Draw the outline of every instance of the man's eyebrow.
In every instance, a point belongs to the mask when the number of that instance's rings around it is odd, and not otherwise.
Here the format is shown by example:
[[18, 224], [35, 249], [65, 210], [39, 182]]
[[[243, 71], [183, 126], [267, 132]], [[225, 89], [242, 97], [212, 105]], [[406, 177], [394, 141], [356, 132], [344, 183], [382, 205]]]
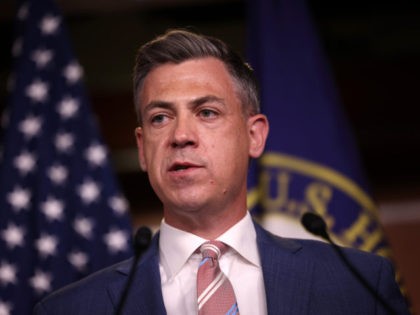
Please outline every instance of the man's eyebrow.
[[189, 102], [193, 107], [195, 107], [206, 103], [210, 103], [215, 102], [224, 105], [225, 103], [224, 99], [213, 95], [204, 95], [206, 96], [199, 97]]
[[157, 100], [156, 101], [152, 101], [145, 106], [144, 111], [145, 112], [147, 112], [155, 108], [169, 109], [174, 107], [173, 103], [165, 101]]
[[[188, 105], [194, 108], [206, 103], [219, 103], [223, 105], [225, 105], [225, 103], [224, 99], [213, 95], [207, 95], [199, 97], [198, 97], [188, 102]], [[174, 109], [175, 106], [174, 103], [167, 101], [158, 100], [154, 100], [149, 103], [145, 106], [144, 111], [146, 113], [154, 109], [154, 108], [167, 109]]]

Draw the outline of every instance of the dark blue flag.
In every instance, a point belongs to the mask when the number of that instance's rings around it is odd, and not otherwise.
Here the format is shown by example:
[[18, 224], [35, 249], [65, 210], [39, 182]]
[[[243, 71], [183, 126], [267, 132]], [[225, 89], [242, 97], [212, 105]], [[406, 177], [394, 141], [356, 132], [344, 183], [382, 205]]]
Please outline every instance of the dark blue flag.
[[17, 37], [13, 46], [14, 72], [10, 81], [10, 100], [3, 121], [3, 135], [0, 174], [0, 314], [30, 314], [35, 303], [49, 292], [130, 255], [130, 226], [127, 202], [118, 189], [114, 175], [109, 165], [108, 152], [99, 134], [82, 82], [83, 71], [72, 53], [62, 17], [50, 0], [36, 0], [23, 3], [19, 8], [16, 21]]
[[[270, 133], [265, 153], [258, 163], [251, 170], [250, 175], [248, 204], [251, 209], [258, 209], [270, 217], [280, 216], [289, 221], [298, 222], [302, 214], [307, 211], [313, 211], [322, 215], [327, 222], [334, 237], [339, 243], [388, 256], [389, 250], [380, 225], [375, 205], [367, 191], [367, 187], [353, 136], [337, 95], [330, 71], [303, 0], [249, 0], [248, 14], [249, 22], [249, 57], [261, 84], [262, 107], [270, 122]], [[285, 231], [276, 231], [281, 234]]]

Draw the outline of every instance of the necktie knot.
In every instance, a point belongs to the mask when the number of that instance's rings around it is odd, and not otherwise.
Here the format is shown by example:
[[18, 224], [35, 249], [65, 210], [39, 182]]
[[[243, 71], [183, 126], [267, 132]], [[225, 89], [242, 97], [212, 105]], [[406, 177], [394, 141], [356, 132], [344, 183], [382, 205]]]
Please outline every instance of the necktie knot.
[[203, 258], [210, 258], [217, 261], [226, 250], [227, 246], [223, 243], [219, 241], [212, 240], [205, 243], [201, 245], [200, 250]]

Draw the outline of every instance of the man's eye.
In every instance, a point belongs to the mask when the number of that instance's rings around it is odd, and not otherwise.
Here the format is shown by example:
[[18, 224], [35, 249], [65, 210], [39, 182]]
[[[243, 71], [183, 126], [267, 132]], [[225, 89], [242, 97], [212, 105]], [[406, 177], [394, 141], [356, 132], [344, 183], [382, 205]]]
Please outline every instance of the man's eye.
[[164, 122], [166, 118], [166, 116], [162, 114], [158, 114], [160, 115], [156, 115], [151, 118], [151, 123], [154, 124], [159, 124]]
[[201, 110], [199, 114], [201, 114], [199, 115], [205, 118], [212, 118], [218, 115], [217, 114], [214, 110], [206, 109], [202, 109], [204, 110]]

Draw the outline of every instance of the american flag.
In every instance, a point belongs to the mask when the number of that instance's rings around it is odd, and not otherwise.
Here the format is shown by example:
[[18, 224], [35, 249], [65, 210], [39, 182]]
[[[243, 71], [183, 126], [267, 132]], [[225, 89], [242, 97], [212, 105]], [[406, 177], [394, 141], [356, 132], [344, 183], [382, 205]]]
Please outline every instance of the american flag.
[[108, 160], [108, 152], [101, 138], [90, 108], [82, 82], [83, 70], [73, 55], [62, 17], [51, 0], [36, 0], [23, 3], [18, 7], [16, 24], [17, 34], [12, 50], [14, 61], [14, 73], [10, 82], [10, 98], [3, 122], [3, 133], [0, 172], [0, 315], [19, 314], [30, 314], [35, 303], [52, 291], [97, 270], [127, 257], [131, 254], [130, 243], [131, 234], [127, 202], [119, 191], [118, 186]]

